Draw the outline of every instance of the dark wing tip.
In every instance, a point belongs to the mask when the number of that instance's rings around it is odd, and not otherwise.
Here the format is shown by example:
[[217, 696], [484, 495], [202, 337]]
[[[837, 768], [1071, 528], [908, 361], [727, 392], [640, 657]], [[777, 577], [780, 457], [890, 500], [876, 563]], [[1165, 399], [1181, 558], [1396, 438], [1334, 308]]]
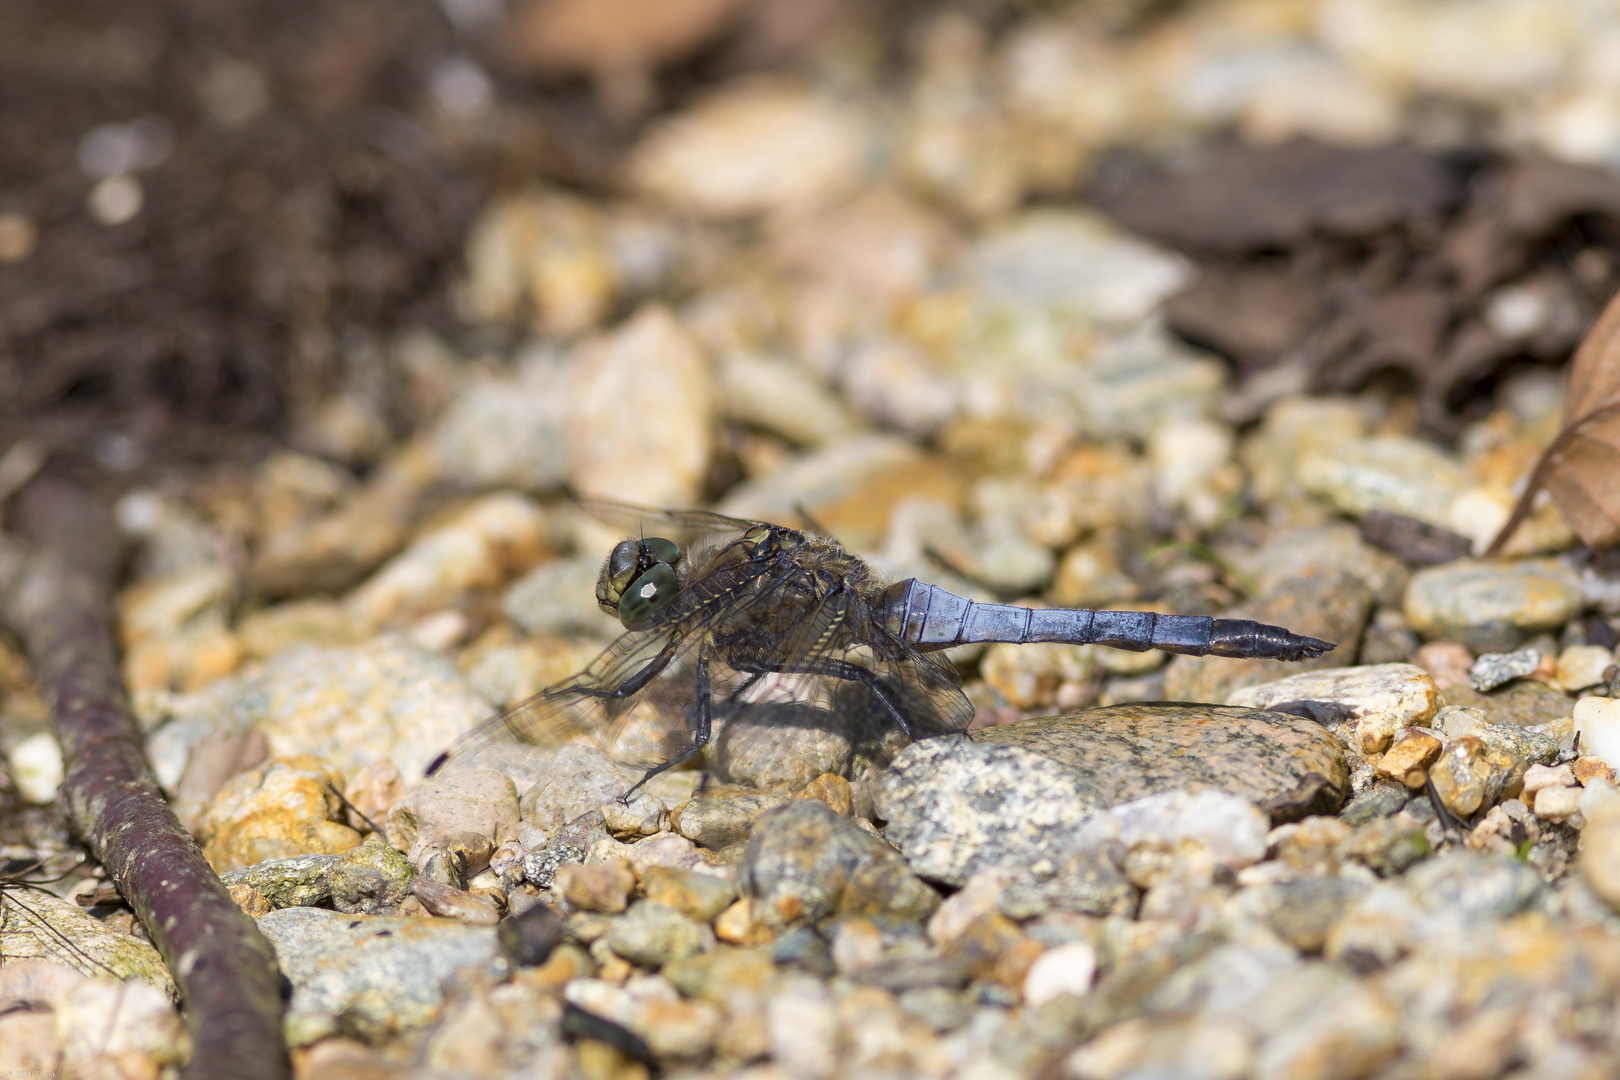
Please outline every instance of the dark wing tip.
[[449, 751], [442, 751], [430, 762], [425, 771], [424, 776], [434, 776], [450, 759], [451, 755]]

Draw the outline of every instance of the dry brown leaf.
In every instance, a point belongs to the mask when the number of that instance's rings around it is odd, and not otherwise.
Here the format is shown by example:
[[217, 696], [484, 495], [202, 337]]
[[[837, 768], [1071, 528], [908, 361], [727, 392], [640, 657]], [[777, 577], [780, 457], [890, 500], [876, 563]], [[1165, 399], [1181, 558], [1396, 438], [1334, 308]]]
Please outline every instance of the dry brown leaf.
[[1571, 362], [1564, 425], [1540, 458], [1513, 512], [1486, 553], [1496, 555], [1527, 513], [1541, 488], [1548, 490], [1577, 535], [1592, 549], [1605, 548], [1620, 543], [1620, 294], [1615, 295], [1582, 341]]

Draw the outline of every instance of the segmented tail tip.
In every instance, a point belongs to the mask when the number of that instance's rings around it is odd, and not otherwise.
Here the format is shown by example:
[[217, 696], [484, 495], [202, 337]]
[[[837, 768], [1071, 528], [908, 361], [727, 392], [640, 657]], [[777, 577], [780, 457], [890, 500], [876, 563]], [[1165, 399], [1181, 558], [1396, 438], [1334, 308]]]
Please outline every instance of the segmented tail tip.
[[1336, 644], [1312, 637], [1298, 636], [1293, 654], [1288, 658], [1292, 660], [1303, 660], [1317, 657], [1336, 648]]

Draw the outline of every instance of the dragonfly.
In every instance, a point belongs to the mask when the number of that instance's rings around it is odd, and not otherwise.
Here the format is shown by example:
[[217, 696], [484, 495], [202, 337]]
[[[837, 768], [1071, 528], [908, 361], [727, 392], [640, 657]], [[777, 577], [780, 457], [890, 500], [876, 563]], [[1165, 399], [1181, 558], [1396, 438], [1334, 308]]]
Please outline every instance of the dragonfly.
[[475, 728], [429, 765], [428, 776], [494, 742], [553, 747], [583, 735], [601, 741], [647, 711], [684, 718], [677, 748], [649, 766], [624, 800], [655, 776], [689, 761], [710, 743], [718, 716], [727, 724], [801, 715], [789, 707], [809, 703], [845, 714], [852, 730], [894, 733], [909, 741], [967, 732], [975, 711], [945, 650], [965, 644], [1054, 642], [1227, 657], [1305, 661], [1336, 647], [1328, 642], [1251, 620], [1132, 611], [1033, 608], [972, 600], [914, 578], [888, 584], [867, 562], [820, 528], [797, 529], [705, 511], [652, 509], [606, 499], [586, 498], [580, 507], [605, 522], [628, 523], [637, 532], [613, 547], [600, 570], [595, 597], [603, 611], [619, 620], [624, 631], [583, 669]]

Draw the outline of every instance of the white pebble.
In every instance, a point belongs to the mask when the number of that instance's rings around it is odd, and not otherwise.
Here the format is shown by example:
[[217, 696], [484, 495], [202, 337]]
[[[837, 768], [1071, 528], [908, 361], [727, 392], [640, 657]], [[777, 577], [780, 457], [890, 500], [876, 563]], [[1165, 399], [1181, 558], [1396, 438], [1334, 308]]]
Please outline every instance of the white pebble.
[[1581, 750], [1585, 754], [1599, 757], [1612, 767], [1620, 763], [1620, 699], [1589, 696], [1577, 700], [1574, 710], [1573, 721]]
[[1537, 816], [1549, 821], [1562, 822], [1570, 818], [1580, 810], [1582, 797], [1582, 788], [1557, 786], [1540, 789], [1535, 795], [1533, 809]]
[[20, 794], [30, 803], [45, 804], [53, 801], [63, 777], [63, 761], [59, 744], [50, 732], [40, 732], [16, 744], [8, 755], [13, 780]]
[[1613, 782], [1597, 777], [1588, 780], [1581, 791], [1580, 804], [1581, 815], [1590, 822], [1600, 808], [1620, 797], [1620, 789]]
[[1533, 795], [1544, 789], [1577, 786], [1573, 772], [1568, 764], [1554, 767], [1533, 763], [1526, 771], [1523, 782], [1523, 790], [1526, 795]]
[[1606, 669], [1616, 663], [1614, 651], [1595, 645], [1573, 645], [1564, 649], [1558, 657], [1555, 670], [1555, 678], [1561, 687], [1570, 693], [1598, 685], [1604, 681], [1603, 674]]
[[1096, 971], [1097, 957], [1096, 950], [1089, 942], [1078, 940], [1060, 945], [1044, 953], [1033, 962], [1025, 978], [1023, 993], [1026, 1005], [1039, 1006], [1063, 994], [1082, 996], [1089, 991]]

